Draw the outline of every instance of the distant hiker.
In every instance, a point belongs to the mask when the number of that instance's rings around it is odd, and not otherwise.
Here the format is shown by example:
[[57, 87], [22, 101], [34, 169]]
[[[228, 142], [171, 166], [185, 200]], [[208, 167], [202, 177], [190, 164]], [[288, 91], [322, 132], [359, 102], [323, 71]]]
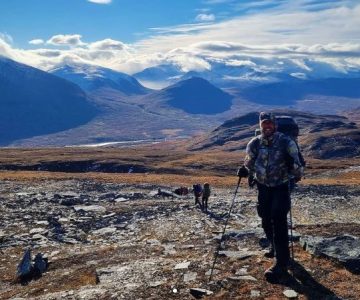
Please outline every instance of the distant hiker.
[[261, 134], [253, 138], [248, 144], [246, 150], [246, 156], [244, 164], [238, 171], [237, 175], [240, 177], [249, 177], [249, 184], [256, 184], [258, 189], [258, 200], [257, 211], [262, 220], [262, 226], [267, 238], [271, 244], [269, 252], [264, 255], [268, 257], [275, 257], [275, 262], [270, 268], [265, 271], [265, 277], [270, 281], [275, 281], [286, 275], [290, 256], [288, 244], [289, 243], [287, 217], [291, 204], [289, 186], [289, 182], [290, 178], [294, 178], [296, 182], [300, 180], [303, 174], [303, 166], [299, 158], [299, 150], [297, 144], [288, 136], [280, 132], [276, 132], [276, 126], [275, 117], [270, 113], [261, 112], [259, 119]]
[[208, 182], [204, 183], [204, 186], [202, 198], [202, 210], [205, 212], [207, 212], [208, 204], [208, 200], [210, 196], [211, 192], [210, 186]]
[[195, 198], [195, 207], [198, 203], [201, 208], [200, 197], [201, 197], [203, 192], [202, 190], [202, 186], [200, 184], [197, 184], [193, 185], [193, 190]]

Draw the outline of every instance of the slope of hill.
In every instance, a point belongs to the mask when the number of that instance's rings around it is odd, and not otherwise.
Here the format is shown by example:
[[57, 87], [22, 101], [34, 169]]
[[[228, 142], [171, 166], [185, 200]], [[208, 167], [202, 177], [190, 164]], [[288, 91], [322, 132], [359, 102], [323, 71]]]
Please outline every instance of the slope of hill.
[[75, 83], [85, 90], [89, 92], [100, 89], [109, 88], [119, 91], [125, 95], [142, 95], [148, 93], [150, 90], [141, 85], [135, 78], [126, 74], [102, 67], [83, 64], [74, 64], [72, 65], [64, 65], [50, 71], [51, 73]]
[[356, 108], [355, 108], [351, 110], [349, 110], [345, 112], [344, 111], [344, 115], [350, 119], [352, 121], [358, 124], [359, 126], [360, 124], [360, 107]]
[[231, 108], [232, 100], [231, 102], [232, 96], [213, 85], [204, 79], [197, 77], [192, 77], [192, 78], [179, 82], [160, 91], [154, 93], [149, 96], [153, 99], [155, 98], [162, 99], [168, 106], [175, 108], [180, 109], [190, 114], [203, 114], [210, 115], [225, 112]]
[[340, 97], [360, 99], [360, 78], [332, 78], [305, 80], [293, 78], [288, 80], [252, 86], [240, 91], [241, 96], [253, 102], [262, 104], [275, 105], [289, 105], [293, 104], [298, 100], [303, 100], [306, 96], [315, 95], [319, 95], [329, 97]]
[[[355, 157], [360, 156], [360, 130], [356, 123], [352, 122], [345, 117], [332, 115], [316, 115], [309, 113], [293, 111], [280, 110], [274, 111], [275, 115], [286, 115], [291, 116], [298, 122], [300, 129], [299, 144], [306, 155], [311, 157], [329, 159], [327, 158]], [[254, 135], [255, 129], [258, 129], [258, 119], [259, 113], [253, 112], [227, 121], [208, 134], [200, 137], [191, 142], [189, 149], [194, 150], [212, 149], [221, 148], [230, 151], [244, 149], [247, 143]]]
[[1, 113], [0, 124], [1, 131], [0, 138], [0, 144], [4, 145], [12, 141], [25, 138], [57, 132], [76, 127], [89, 121], [97, 114], [97, 110], [88, 100], [85, 94], [77, 85], [42, 71], [0, 56], [0, 89], [1, 93], [0, 102], [0, 109]]

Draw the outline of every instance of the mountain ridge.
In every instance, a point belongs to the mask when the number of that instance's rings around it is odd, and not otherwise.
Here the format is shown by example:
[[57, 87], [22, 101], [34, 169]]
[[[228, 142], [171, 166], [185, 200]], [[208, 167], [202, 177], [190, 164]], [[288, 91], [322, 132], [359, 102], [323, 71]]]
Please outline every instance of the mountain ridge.
[[[327, 159], [331, 158], [360, 157], [360, 127], [354, 122], [343, 116], [333, 115], [318, 115], [310, 113], [287, 110], [274, 110], [273, 113], [278, 116], [285, 115], [293, 117], [299, 125], [300, 130], [299, 143], [304, 153], [309, 157]], [[252, 112], [247, 114], [228, 120], [207, 134], [203, 135], [192, 140], [188, 145], [188, 150], [198, 151], [216, 149], [220, 148], [227, 151], [245, 150], [246, 145], [255, 134], [255, 130], [259, 128], [258, 120], [259, 116], [259, 112]]]
[[1, 92], [0, 107], [2, 114], [0, 121], [0, 126], [2, 130], [0, 137], [0, 144], [6, 144], [15, 140], [61, 131], [73, 128], [88, 122], [97, 115], [98, 111], [95, 107], [89, 100], [84, 92], [75, 84], [51, 74], [6, 58], [2, 57], [0, 61], [0, 88]]
[[73, 82], [80, 86], [83, 89], [88, 92], [104, 88], [108, 88], [116, 90], [122, 93], [126, 96], [137, 95], [142, 95], [151, 91], [151, 90], [141, 85], [133, 76], [107, 68], [83, 64], [65, 64], [51, 70], [49, 72], [55, 75]]
[[191, 77], [191, 78], [178, 82], [159, 91], [154, 92], [152, 95], [161, 99], [164, 99], [166, 104], [170, 106], [184, 111], [191, 114], [202, 114], [211, 115], [221, 113], [230, 110], [232, 104], [231, 100], [232, 96], [229, 94], [216, 87], [206, 80], [199, 77]]

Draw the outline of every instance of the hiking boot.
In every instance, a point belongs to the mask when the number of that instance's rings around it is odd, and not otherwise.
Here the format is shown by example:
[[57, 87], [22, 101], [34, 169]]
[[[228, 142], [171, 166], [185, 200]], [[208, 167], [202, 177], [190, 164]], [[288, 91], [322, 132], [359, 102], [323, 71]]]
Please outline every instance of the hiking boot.
[[268, 251], [264, 253], [264, 256], [267, 258], [273, 258], [275, 257], [275, 253], [274, 248], [271, 247]]
[[286, 266], [275, 263], [275, 264], [265, 271], [264, 275], [267, 281], [274, 283], [279, 281], [287, 277], [288, 274]]

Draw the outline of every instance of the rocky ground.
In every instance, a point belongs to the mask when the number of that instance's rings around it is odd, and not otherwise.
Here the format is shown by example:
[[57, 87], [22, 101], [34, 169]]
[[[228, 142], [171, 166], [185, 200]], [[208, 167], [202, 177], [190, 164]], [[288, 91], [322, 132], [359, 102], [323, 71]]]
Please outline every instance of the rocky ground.
[[[288, 281], [273, 285], [264, 281], [263, 272], [273, 262], [265, 256], [259, 242], [263, 236], [259, 219], [256, 215], [256, 192], [243, 185], [240, 190], [216, 266], [212, 282], [209, 283], [209, 275], [221, 233], [233, 195], [234, 189], [213, 188], [208, 214], [195, 207], [192, 196], [175, 196], [167, 191], [175, 190], [175, 186], [161, 186], [161, 194], [157, 193], [159, 186], [104, 183], [82, 179], [75, 180], [48, 180], [35, 183], [5, 180], [0, 183], [0, 252], [0, 299], [195, 299], [189, 292], [190, 288], [204, 288], [213, 292], [207, 299], [286, 299], [285, 290], [296, 291], [298, 299], [358, 299], [360, 294], [360, 277], [336, 259], [312, 254], [302, 248], [299, 242], [294, 242], [296, 263]], [[296, 237], [316, 236], [329, 237], [351, 234], [355, 239], [360, 237], [360, 186], [317, 186], [307, 185], [299, 187], [293, 195], [293, 222]], [[20, 283], [16, 278], [16, 269], [26, 248], [31, 248], [33, 257], [37, 253], [45, 254], [50, 264], [48, 270], [38, 279]]]

